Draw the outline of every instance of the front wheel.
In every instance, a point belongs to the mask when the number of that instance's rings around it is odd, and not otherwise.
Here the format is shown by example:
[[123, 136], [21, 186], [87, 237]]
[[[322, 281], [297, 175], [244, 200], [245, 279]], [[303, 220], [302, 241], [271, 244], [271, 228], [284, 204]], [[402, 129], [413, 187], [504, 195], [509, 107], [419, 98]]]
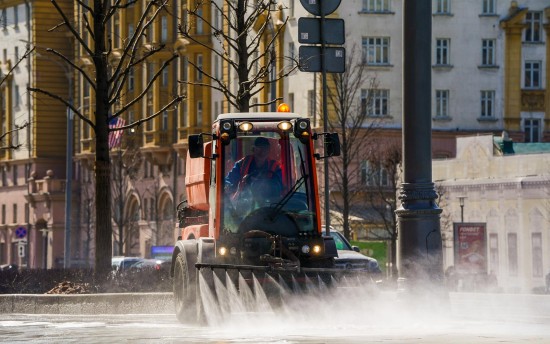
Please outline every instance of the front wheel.
[[179, 252], [176, 258], [174, 268], [173, 291], [174, 295], [176, 316], [181, 323], [189, 323], [196, 322], [197, 316], [196, 293], [196, 275], [194, 266], [190, 266], [185, 255], [185, 252]]

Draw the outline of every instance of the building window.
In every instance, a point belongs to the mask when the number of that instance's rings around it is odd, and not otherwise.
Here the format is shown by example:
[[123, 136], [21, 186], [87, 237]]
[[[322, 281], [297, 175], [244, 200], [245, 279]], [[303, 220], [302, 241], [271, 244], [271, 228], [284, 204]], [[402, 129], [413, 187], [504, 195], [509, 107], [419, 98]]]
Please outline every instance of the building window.
[[1, 19], [2, 23], [2, 27], [5, 31], [7, 28], [7, 11], [4, 7], [4, 9], [2, 9]]
[[144, 198], [143, 203], [143, 207], [144, 213], [143, 215], [145, 220], [149, 219], [148, 218], [148, 213], [147, 215], [148, 209], [148, 198]]
[[525, 38], [525, 42], [541, 42], [542, 22], [542, 12], [527, 12], [525, 18], [526, 26], [524, 40]]
[[389, 63], [389, 47], [390, 37], [364, 37], [362, 40], [362, 63], [370, 65], [385, 65]]
[[198, 9], [196, 13], [196, 33], [200, 35], [201, 34], [203, 34], [203, 21], [202, 17], [203, 11], [202, 9]]
[[388, 116], [388, 110], [389, 90], [370, 90], [371, 95], [370, 104], [367, 100], [369, 96], [368, 91], [364, 93], [362, 89], [362, 105], [365, 101], [365, 107], [368, 108], [367, 116]]
[[197, 114], [197, 126], [200, 127], [202, 126], [203, 122], [203, 105], [202, 101], [197, 101], [196, 116]]
[[450, 48], [450, 39], [437, 39], [436, 42], [436, 65], [449, 65], [450, 63], [450, 53], [449, 55]]
[[497, 0], [483, 0], [482, 9], [482, 14], [495, 14], [495, 1]]
[[202, 73], [203, 67], [203, 58], [202, 54], [198, 54], [196, 57], [197, 76], [197, 81], [202, 81], [203, 77], [203, 71]]
[[134, 33], [134, 25], [131, 23], [129, 23], [128, 26], [128, 39], [131, 39], [133, 37]]
[[14, 107], [19, 107], [20, 105], [20, 104], [19, 85], [14, 84], [13, 99]]
[[523, 120], [524, 124], [524, 138], [525, 142], [539, 142], [540, 136], [540, 119], [525, 119]]
[[436, 117], [448, 117], [449, 115], [448, 111], [449, 97], [449, 91], [447, 90], [436, 90]]
[[[148, 42], [154, 42], [154, 23], [150, 23], [146, 30], [146, 35], [145, 35]], [[151, 19], [152, 18], [147, 18], [147, 21], [150, 21]]]
[[133, 91], [135, 86], [135, 79], [134, 68], [129, 68], [128, 73], [128, 89], [129, 91]]
[[495, 47], [496, 43], [494, 39], [483, 39], [482, 42], [482, 65], [485, 66], [493, 66], [496, 64], [495, 57]]
[[495, 103], [495, 91], [490, 90], [492, 91], [481, 91], [481, 117], [484, 118], [490, 118], [494, 117], [495, 113], [494, 105]]
[[2, 224], [5, 224], [6, 222], [6, 206], [4, 203], [2, 206]]
[[288, 44], [289, 54], [288, 52], [289, 60], [289, 68], [292, 68], [294, 64], [295, 56], [295, 46], [293, 42], [291, 42]]
[[363, 12], [389, 12], [390, 10], [390, 0], [363, 0]]
[[291, 112], [294, 108], [294, 93], [289, 93], [288, 96], [289, 102], [289, 106], [291, 110]]
[[161, 79], [161, 85], [162, 87], [166, 87], [168, 86], [169, 72], [169, 67], [167, 66], [162, 70]]
[[499, 268], [499, 264], [498, 243], [498, 235], [495, 233], [489, 235], [489, 249], [490, 269], [490, 273], [498, 274]]
[[295, 1], [293, 0], [289, 0], [289, 16], [290, 18], [294, 18], [295, 5]]
[[[147, 92], [146, 107], [146, 112], [144, 116], [144, 118], [148, 117], [152, 115], [153, 115], [154, 107], [153, 109], [154, 104], [153, 99], [153, 93], [151, 90]], [[146, 123], [145, 127], [146, 131], [152, 131], [153, 129], [153, 125], [154, 119], [150, 119], [146, 121]]]
[[161, 42], [164, 43], [167, 41], [168, 37], [168, 21], [166, 16], [162, 16], [161, 19]]
[[450, 14], [451, 12], [450, 7], [451, 0], [437, 0], [436, 3], [436, 13], [439, 14]]
[[116, 49], [120, 48], [120, 42], [121, 38], [120, 31], [120, 22], [119, 15], [118, 13], [114, 15], [113, 24], [113, 35], [112, 39], [114, 48]]
[[24, 220], [26, 224], [30, 223], [30, 207], [29, 203], [26, 203], [25, 206], [25, 218]]
[[386, 170], [380, 164], [376, 164], [369, 161], [363, 161], [361, 164], [361, 184], [369, 186], [390, 186], [390, 180], [389, 175]]
[[[14, 27], [17, 28], [18, 28], [19, 16], [18, 9], [18, 5], [15, 5], [14, 8]], [[17, 59], [16, 59], [17, 61], [19, 60]]]
[[168, 129], [168, 122], [169, 118], [168, 115], [168, 111], [164, 111], [162, 114], [161, 123], [161, 130], [163, 131], [167, 131]]
[[515, 233], [508, 233], [507, 237], [508, 245], [508, 271], [510, 276], [517, 276], [518, 272], [518, 257], [517, 238], [517, 234]]
[[542, 237], [541, 233], [532, 233], [532, 272], [533, 277], [543, 277], [543, 265], [542, 242]]
[[[17, 165], [13, 165], [12, 167], [13, 175], [13, 184], [14, 186], [18, 185], [18, 167]], [[14, 145], [17, 145], [17, 142], [14, 142]]]
[[17, 204], [13, 204], [13, 222], [11, 223], [18, 223], [17, 217], [18, 213], [17, 215], [18, 209]]
[[150, 221], [155, 221], [156, 219], [156, 210], [155, 203], [153, 198], [151, 198], [150, 201]]
[[19, 60], [19, 50], [17, 46], [14, 47], [15, 62], [16, 64]]
[[536, 89], [540, 88], [541, 82], [540, 83], [541, 75], [541, 61], [526, 61], [524, 66], [524, 84], [525, 88]]

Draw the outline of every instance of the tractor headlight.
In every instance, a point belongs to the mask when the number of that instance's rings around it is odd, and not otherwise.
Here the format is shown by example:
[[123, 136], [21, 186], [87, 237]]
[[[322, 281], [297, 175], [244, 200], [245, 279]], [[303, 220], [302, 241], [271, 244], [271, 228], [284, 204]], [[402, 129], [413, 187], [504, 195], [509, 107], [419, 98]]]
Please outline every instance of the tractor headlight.
[[227, 248], [222, 246], [222, 248], [221, 246], [218, 250], [218, 252], [220, 256], [224, 256], [226, 255], [228, 250], [227, 249]]
[[313, 254], [317, 255], [321, 253], [321, 246], [319, 245], [314, 245], [312, 250]]
[[282, 121], [277, 125], [280, 130], [284, 132], [288, 131], [292, 129], [292, 123], [288, 121]]
[[250, 122], [243, 122], [239, 124], [239, 130], [243, 131], [244, 132], [248, 132], [252, 130], [253, 128], [253, 124]]
[[231, 255], [235, 255], [237, 253], [237, 249], [235, 247], [231, 247], [230, 249], [230, 253]]
[[307, 254], [310, 252], [310, 247], [307, 245], [303, 245], [301, 249], [302, 253]]

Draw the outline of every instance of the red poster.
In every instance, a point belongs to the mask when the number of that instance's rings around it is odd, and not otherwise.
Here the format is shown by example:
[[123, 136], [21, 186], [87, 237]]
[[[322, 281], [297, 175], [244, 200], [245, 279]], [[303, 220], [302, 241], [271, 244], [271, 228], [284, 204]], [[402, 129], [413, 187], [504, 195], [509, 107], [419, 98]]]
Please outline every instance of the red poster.
[[454, 223], [455, 266], [457, 271], [464, 273], [487, 273], [487, 253], [486, 230], [486, 223]]

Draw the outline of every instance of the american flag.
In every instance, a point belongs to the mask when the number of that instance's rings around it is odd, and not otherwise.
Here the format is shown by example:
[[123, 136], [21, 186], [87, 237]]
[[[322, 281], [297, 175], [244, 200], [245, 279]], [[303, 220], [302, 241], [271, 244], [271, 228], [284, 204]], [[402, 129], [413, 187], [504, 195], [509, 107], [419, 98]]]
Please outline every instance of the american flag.
[[[113, 131], [109, 132], [109, 149], [111, 149], [120, 145], [123, 131], [121, 130], [115, 130], [117, 131]], [[117, 117], [112, 119], [109, 123], [109, 127], [111, 130], [120, 128], [125, 125], [125, 121], [123, 118]]]

